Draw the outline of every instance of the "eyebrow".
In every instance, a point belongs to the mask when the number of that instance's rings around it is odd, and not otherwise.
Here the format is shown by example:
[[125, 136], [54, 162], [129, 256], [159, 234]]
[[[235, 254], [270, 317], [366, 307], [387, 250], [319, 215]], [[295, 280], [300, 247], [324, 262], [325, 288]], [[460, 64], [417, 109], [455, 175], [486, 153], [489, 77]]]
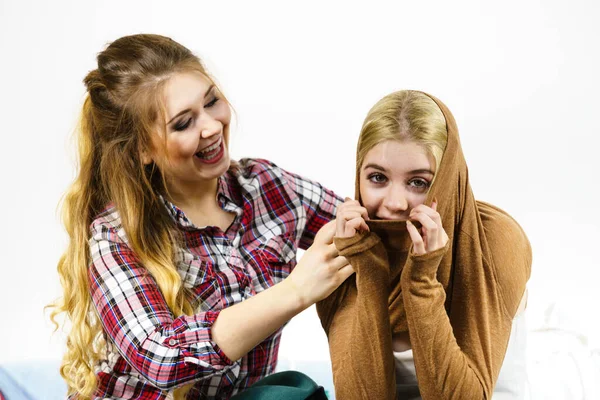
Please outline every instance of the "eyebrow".
[[[190, 109], [192, 108], [187, 108], [181, 111], [170, 119], [168, 123], [167, 121], [167, 125], [171, 124], [176, 118], [192, 110]], [[215, 84], [212, 84], [205, 92], [203, 97], [205, 97], [215, 88]]]
[[363, 169], [373, 168], [374, 169], [380, 170], [384, 172], [387, 172], [387, 170], [383, 167], [373, 163], [368, 163], [370, 164], [365, 165]]
[[[417, 169], [406, 172], [409, 174], [427, 174], [434, 175], [433, 171], [425, 168], [423, 169]], [[377, 164], [371, 163], [368, 164], [364, 166], [365, 171], [366, 169], [371, 168], [379, 170], [383, 172], [387, 172], [387, 169]]]

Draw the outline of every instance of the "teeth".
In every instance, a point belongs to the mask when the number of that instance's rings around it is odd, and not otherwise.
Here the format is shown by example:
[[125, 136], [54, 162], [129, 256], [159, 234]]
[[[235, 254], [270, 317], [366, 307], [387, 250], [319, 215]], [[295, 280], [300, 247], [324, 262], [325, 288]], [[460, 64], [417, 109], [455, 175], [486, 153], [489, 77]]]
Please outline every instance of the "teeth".
[[219, 138], [219, 139], [216, 143], [205, 149], [197, 153], [198, 154], [204, 154], [214, 150], [219, 147], [219, 146], [221, 142], [221, 138]]

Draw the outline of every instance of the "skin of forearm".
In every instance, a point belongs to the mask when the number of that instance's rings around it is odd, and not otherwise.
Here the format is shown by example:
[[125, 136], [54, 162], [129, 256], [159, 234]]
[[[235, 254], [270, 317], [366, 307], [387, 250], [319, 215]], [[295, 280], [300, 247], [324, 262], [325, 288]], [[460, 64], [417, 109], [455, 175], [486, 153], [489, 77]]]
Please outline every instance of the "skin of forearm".
[[306, 304], [297, 292], [290, 281], [286, 279], [264, 291], [244, 301], [223, 309], [212, 326], [212, 339], [221, 349], [230, 360], [237, 360], [241, 358], [293, 317], [311, 305]]

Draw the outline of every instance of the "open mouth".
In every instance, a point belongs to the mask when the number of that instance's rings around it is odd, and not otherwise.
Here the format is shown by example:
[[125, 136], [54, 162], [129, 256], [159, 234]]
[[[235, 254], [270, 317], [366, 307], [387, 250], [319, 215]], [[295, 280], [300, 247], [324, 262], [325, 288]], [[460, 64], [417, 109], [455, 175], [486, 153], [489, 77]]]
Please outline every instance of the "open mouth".
[[217, 161], [223, 153], [223, 148], [222, 144], [223, 142], [223, 138], [221, 135], [218, 140], [213, 144], [206, 148], [196, 153], [195, 152], [195, 156], [205, 162]]

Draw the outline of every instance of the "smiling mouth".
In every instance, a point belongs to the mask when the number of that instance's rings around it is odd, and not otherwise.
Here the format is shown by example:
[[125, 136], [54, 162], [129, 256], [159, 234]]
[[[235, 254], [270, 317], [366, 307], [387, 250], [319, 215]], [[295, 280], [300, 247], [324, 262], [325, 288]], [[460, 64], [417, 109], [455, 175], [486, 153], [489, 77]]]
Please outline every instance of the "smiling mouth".
[[196, 156], [203, 159], [209, 160], [213, 158], [219, 154], [219, 152], [222, 142], [223, 137], [221, 135], [218, 140], [216, 142], [200, 151], [194, 154]]

